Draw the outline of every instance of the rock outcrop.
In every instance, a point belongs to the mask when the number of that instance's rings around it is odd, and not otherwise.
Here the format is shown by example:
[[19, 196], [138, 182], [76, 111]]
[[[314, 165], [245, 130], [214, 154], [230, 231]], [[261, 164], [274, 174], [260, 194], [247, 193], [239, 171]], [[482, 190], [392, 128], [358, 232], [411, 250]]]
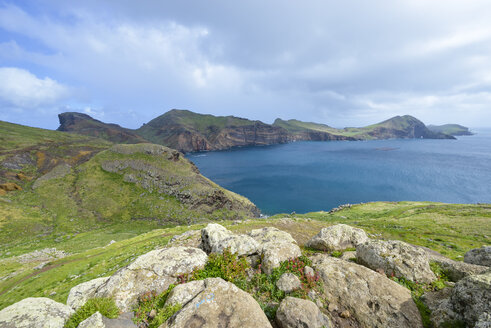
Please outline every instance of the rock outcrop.
[[281, 262], [301, 256], [301, 251], [295, 240], [293, 238], [289, 233], [279, 230], [273, 227], [265, 227], [267, 228], [252, 230], [249, 234], [259, 244], [258, 249], [262, 259], [262, 271], [268, 274], [270, 274], [274, 268], [280, 267]]
[[259, 305], [252, 296], [238, 288], [234, 285], [219, 278], [209, 278], [204, 280], [202, 284], [194, 283], [191, 288], [187, 288], [186, 284], [181, 288], [172, 292], [172, 296], [167, 300], [166, 306], [177, 299], [182, 301], [182, 309], [161, 326], [161, 328], [178, 328], [187, 327], [192, 328], [196, 327], [211, 328], [219, 327], [238, 328], [271, 328], [269, 321]]
[[317, 255], [312, 258], [314, 269], [319, 273], [324, 285], [325, 295], [329, 301], [338, 304], [348, 310], [363, 327], [412, 327], [423, 327], [420, 314], [412, 298], [409, 290], [380, 274], [360, 265], [324, 255]]
[[71, 289], [67, 299], [67, 305], [76, 310], [82, 306], [91, 298], [95, 297], [96, 290], [105, 283], [106, 283], [109, 277], [103, 277], [101, 278], [97, 278], [80, 284], [76, 286]]
[[357, 245], [356, 249], [358, 262], [374, 270], [384, 270], [385, 274], [407, 279], [416, 282], [430, 283], [437, 279], [435, 275], [432, 271], [429, 265], [429, 260], [426, 252], [422, 249], [401, 241], [393, 241], [371, 240], [370, 241]]
[[488, 270], [489, 268], [485, 266], [467, 263], [450, 259], [443, 256], [433, 251], [427, 252], [430, 262], [434, 262], [438, 264], [444, 271], [446, 275], [450, 281], [456, 282], [470, 275], [481, 274]]
[[359, 244], [368, 241], [369, 239], [365, 232], [361, 229], [352, 227], [344, 224], [338, 224], [322, 229], [320, 232], [307, 242], [306, 246], [316, 249], [326, 251], [338, 251], [356, 247]]
[[218, 224], [209, 224], [201, 231], [202, 241], [202, 248], [209, 253], [222, 253], [225, 249], [229, 249], [233, 253], [235, 253], [240, 256], [245, 255], [257, 254], [259, 245], [252, 237], [245, 235], [238, 235], [233, 233], [224, 227]]
[[70, 315], [74, 313], [73, 309], [66, 305], [54, 301], [48, 298], [27, 298], [7, 307], [0, 311], [0, 327], [5, 328], [63, 328]]
[[331, 322], [328, 316], [324, 315], [314, 303], [308, 300], [291, 297], [287, 297], [281, 302], [276, 314], [275, 321], [279, 328], [295, 328], [299, 327], [312, 328], [328, 328], [332, 327]]
[[472, 264], [484, 266], [491, 267], [491, 246], [483, 246], [483, 247], [475, 249], [473, 249], [465, 253], [464, 258], [464, 262]]
[[112, 297], [115, 301], [118, 308], [124, 312], [130, 311], [135, 304], [139, 295], [146, 291], [153, 290], [159, 293], [167, 289], [169, 285], [176, 282], [178, 276], [184, 274], [192, 272], [196, 268], [203, 268], [207, 260], [207, 255], [200, 249], [188, 247], [172, 247], [153, 251], [139, 257], [132, 263], [126, 267], [119, 270], [98, 288], [95, 293], [95, 297]]

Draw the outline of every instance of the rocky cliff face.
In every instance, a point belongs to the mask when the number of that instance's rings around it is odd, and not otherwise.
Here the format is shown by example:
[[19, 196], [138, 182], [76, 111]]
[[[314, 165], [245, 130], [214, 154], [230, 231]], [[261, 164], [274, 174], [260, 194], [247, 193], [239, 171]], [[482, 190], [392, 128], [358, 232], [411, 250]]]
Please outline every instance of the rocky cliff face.
[[67, 112], [58, 115], [60, 124], [58, 131], [63, 131], [92, 136], [108, 140], [117, 143], [137, 143], [146, 142], [145, 139], [137, 135], [133, 130], [124, 128], [116, 124], [108, 124], [95, 119], [85, 114], [73, 112]]

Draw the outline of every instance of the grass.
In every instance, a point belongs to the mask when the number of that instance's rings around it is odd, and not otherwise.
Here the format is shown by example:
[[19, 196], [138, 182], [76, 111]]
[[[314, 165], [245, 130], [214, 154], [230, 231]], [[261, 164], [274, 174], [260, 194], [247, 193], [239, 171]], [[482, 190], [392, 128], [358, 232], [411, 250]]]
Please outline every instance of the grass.
[[70, 317], [66, 323], [65, 322], [64, 328], [76, 328], [80, 323], [88, 318], [94, 314], [94, 313], [99, 312], [104, 316], [108, 318], [117, 318], [120, 312], [115, 303], [113, 299], [109, 298], [94, 298], [89, 300], [72, 315]]
[[[174, 314], [182, 308], [182, 304], [169, 305], [165, 306], [168, 297], [175, 285], [170, 285], [168, 289], [159, 295], [156, 292], [152, 291], [147, 292], [139, 296], [137, 306], [134, 310], [135, 314], [134, 321], [139, 327], [142, 326], [150, 328], [158, 328]], [[155, 312], [155, 316], [149, 316], [153, 309]]]

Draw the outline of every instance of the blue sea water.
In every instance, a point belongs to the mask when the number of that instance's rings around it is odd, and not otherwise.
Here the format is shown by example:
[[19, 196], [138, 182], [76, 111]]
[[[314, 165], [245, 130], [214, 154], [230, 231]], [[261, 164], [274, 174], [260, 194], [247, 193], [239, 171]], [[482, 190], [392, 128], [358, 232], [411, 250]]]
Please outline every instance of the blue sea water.
[[361, 141], [298, 142], [280, 145], [261, 147], [251, 147], [223, 151], [187, 154], [187, 157], [195, 163], [204, 175], [224, 187], [247, 197], [259, 207], [263, 213], [267, 214], [329, 210], [342, 204], [375, 201], [433, 201], [453, 203], [491, 203], [491, 130], [483, 130], [472, 136], [459, 137], [455, 140], [429, 140], [417, 139]]

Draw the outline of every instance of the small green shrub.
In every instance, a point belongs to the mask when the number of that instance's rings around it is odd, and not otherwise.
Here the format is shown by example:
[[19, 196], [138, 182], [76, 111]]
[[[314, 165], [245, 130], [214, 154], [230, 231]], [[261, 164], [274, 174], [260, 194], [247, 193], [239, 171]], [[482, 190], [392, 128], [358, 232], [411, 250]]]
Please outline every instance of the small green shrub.
[[[159, 295], [154, 291], [150, 291], [143, 294], [138, 297], [138, 306], [134, 309], [135, 315], [134, 322], [138, 325], [143, 325], [150, 328], [158, 327], [183, 307], [179, 304], [171, 306], [164, 306], [170, 293], [175, 286], [176, 285], [170, 285], [168, 289]], [[149, 315], [152, 310], [156, 310], [156, 316], [153, 318], [149, 318]]]
[[341, 251], [333, 251], [332, 253], [331, 251], [331, 256], [333, 257], [340, 258], [343, 254], [343, 252]]
[[113, 299], [109, 298], [94, 298], [90, 299], [71, 316], [65, 324], [64, 328], [76, 328], [80, 323], [88, 318], [96, 312], [100, 312], [104, 316], [108, 318], [117, 318], [120, 312], [115, 303]]

